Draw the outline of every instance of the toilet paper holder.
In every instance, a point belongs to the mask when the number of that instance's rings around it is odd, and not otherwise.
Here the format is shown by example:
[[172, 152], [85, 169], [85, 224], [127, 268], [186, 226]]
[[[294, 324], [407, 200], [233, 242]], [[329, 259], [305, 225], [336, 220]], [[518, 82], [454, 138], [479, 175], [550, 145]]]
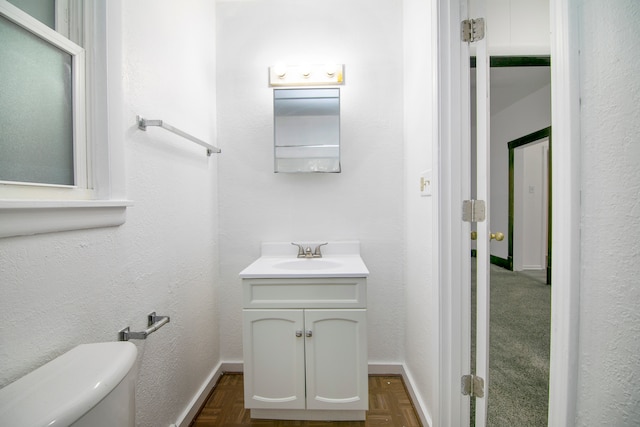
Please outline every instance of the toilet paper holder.
[[171, 321], [169, 316], [158, 316], [155, 311], [148, 314], [148, 328], [143, 331], [137, 332], [131, 332], [129, 326], [119, 331], [119, 341], [127, 341], [131, 339], [145, 339], [152, 333], [156, 331], [160, 328]]

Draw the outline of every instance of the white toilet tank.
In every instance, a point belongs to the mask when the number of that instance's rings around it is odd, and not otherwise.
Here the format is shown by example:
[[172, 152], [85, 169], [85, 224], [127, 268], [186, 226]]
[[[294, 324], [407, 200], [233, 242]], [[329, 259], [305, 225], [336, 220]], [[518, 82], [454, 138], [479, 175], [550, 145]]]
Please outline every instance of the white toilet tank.
[[61, 427], [65, 426], [84, 427], [126, 427], [135, 425], [135, 384], [136, 376], [134, 367], [137, 354], [136, 346], [129, 342], [108, 342], [80, 345], [0, 390], [0, 426], [15, 427], [38, 427], [42, 426]]

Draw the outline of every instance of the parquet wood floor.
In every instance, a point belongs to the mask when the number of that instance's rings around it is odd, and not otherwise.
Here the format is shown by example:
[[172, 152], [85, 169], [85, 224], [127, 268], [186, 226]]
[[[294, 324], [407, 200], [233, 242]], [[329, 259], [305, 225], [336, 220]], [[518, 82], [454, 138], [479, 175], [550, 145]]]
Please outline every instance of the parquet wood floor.
[[205, 404], [196, 418], [192, 423], [190, 427], [240, 427], [245, 426], [268, 427], [368, 427], [376, 426], [422, 427], [406, 389], [401, 376], [369, 376], [369, 408], [365, 421], [356, 422], [352, 421], [327, 422], [319, 421], [254, 420], [251, 419], [249, 410], [244, 409], [243, 390], [243, 375], [236, 373], [226, 373], [219, 380]]

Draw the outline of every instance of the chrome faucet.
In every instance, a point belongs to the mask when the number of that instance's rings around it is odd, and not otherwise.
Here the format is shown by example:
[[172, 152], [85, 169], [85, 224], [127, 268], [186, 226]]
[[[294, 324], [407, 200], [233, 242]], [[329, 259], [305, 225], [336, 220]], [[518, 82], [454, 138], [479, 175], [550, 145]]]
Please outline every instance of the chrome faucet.
[[298, 251], [297, 258], [322, 258], [321, 247], [328, 244], [327, 242], [317, 245], [314, 251], [312, 251], [310, 246], [304, 247], [300, 244], [292, 242], [291, 244], [298, 247]]

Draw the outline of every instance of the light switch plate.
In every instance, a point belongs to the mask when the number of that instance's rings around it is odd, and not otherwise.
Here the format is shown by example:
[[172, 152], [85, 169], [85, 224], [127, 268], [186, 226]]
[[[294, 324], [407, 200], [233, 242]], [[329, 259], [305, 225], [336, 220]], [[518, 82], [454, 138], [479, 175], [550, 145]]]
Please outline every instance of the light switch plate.
[[420, 196], [423, 197], [432, 196], [432, 187], [433, 183], [432, 178], [432, 170], [426, 170], [421, 173], [419, 177], [419, 184]]

